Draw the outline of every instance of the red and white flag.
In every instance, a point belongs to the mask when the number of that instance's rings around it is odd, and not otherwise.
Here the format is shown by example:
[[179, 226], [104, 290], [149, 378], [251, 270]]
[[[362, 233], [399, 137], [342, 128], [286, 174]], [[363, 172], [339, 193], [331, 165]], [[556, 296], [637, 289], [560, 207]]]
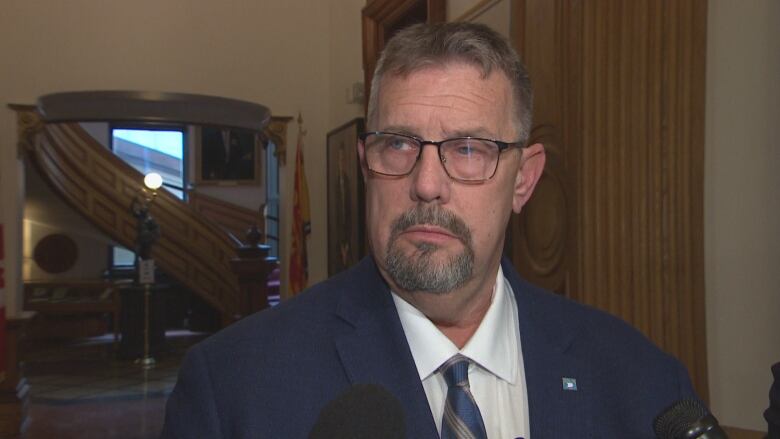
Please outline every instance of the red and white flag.
[[306, 288], [308, 281], [307, 239], [311, 230], [308, 189], [303, 158], [303, 138], [304, 132], [299, 130], [295, 165], [292, 234], [289, 268], [290, 294], [294, 295]]

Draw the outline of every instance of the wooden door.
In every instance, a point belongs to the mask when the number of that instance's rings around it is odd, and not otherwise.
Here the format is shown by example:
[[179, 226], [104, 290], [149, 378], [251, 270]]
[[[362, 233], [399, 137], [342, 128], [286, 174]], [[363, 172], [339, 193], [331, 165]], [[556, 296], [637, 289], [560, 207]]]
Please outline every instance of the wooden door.
[[378, 58], [387, 40], [397, 31], [412, 24], [425, 22], [430, 23], [443, 22], [445, 18], [445, 0], [370, 0], [362, 11], [363, 47], [363, 58], [366, 104], [370, 95], [371, 82]]
[[508, 251], [520, 272], [534, 283], [622, 317], [687, 365], [700, 396], [708, 398], [704, 309], [703, 262], [703, 137], [706, 0], [513, 0], [513, 41], [529, 68], [536, 92], [533, 140], [546, 144], [548, 163], [533, 199], [510, 224]]

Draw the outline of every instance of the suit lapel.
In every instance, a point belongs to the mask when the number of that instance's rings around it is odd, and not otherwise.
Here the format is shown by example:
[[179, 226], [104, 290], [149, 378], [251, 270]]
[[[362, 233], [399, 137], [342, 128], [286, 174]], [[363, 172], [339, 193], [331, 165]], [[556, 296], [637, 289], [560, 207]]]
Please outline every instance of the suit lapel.
[[583, 373], [577, 362], [565, 354], [535, 341], [531, 341], [531, 337], [522, 337], [523, 341], [523, 350], [529, 406], [529, 418], [531, 438], [548, 438], [587, 437], [584, 432], [590, 431], [589, 425], [593, 418], [590, 410], [592, 398], [589, 393], [593, 391], [590, 376]]
[[405, 409], [407, 434], [416, 437], [439, 437], [414, 361], [388, 288], [380, 276], [372, 260], [367, 257], [355, 271], [355, 278], [349, 291], [345, 291], [336, 313], [354, 328], [346, 332], [336, 339], [336, 347], [351, 384], [368, 383], [380, 385], [397, 397]]
[[569, 353], [569, 348], [577, 331], [567, 323], [556, 319], [556, 311], [548, 301], [540, 300], [539, 294], [552, 294], [547, 292], [529, 291], [534, 287], [521, 280], [509, 262], [505, 260], [503, 264], [504, 273], [510, 281], [518, 306], [518, 315], [528, 398], [530, 434], [532, 439], [572, 437], [588, 437], [584, 432], [591, 431], [589, 424], [593, 421], [591, 406], [593, 396], [592, 377], [579, 359]]

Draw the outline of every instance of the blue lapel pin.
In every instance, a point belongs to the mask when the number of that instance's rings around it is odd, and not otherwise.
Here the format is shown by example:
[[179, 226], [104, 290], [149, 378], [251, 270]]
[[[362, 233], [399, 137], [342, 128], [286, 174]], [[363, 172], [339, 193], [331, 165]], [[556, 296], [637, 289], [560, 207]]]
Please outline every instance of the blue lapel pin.
[[572, 378], [564, 377], [562, 379], [562, 386], [563, 390], [576, 391], [577, 391], [577, 384], [576, 379]]

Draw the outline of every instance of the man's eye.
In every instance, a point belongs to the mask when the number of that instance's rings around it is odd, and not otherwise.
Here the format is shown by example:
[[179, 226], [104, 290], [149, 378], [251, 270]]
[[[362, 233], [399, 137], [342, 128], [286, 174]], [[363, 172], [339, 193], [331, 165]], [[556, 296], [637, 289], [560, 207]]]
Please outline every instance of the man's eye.
[[489, 147], [483, 143], [478, 141], [468, 140], [463, 140], [452, 143], [451, 150], [454, 151], [457, 155], [464, 156], [481, 156], [486, 155], [489, 151]]
[[472, 155], [474, 152], [473, 148], [470, 145], [466, 144], [465, 145], [461, 145], [457, 147], [456, 152], [460, 155]]
[[414, 146], [410, 140], [402, 137], [390, 137], [385, 142], [386, 146], [394, 150], [405, 151], [410, 150], [414, 148]]

